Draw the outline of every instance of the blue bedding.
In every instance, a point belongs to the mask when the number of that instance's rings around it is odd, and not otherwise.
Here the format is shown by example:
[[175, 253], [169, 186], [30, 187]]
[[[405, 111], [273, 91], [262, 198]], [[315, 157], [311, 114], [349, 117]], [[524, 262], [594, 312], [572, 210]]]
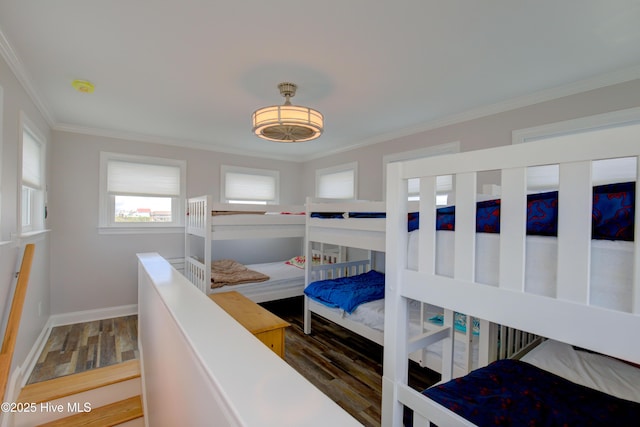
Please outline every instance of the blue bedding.
[[324, 280], [313, 282], [307, 286], [304, 290], [305, 295], [329, 307], [340, 308], [350, 314], [361, 304], [372, 301], [384, 298], [385, 287], [385, 277], [383, 273], [372, 270], [369, 272], [357, 275], [335, 279]]
[[[633, 241], [634, 231], [635, 201], [635, 182], [623, 183], [595, 186], [593, 190], [592, 231], [592, 239]], [[558, 224], [558, 191], [527, 195], [527, 235], [556, 236]], [[476, 232], [500, 233], [500, 200], [490, 200], [477, 203], [476, 216]], [[436, 230], [455, 230], [455, 206], [438, 208], [436, 218]], [[409, 232], [419, 227], [419, 213], [410, 213], [408, 226]]]
[[640, 418], [640, 403], [624, 400], [572, 382], [522, 361], [506, 359], [497, 361], [468, 375], [428, 389], [423, 392], [428, 397], [477, 425], [482, 426], [496, 425], [509, 426], [624, 426], [638, 425]]

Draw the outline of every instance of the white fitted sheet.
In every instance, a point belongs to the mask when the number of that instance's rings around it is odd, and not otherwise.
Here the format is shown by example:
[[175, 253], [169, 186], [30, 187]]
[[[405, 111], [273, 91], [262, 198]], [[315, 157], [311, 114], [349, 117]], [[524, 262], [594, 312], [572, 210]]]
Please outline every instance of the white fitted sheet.
[[[631, 311], [631, 297], [633, 270], [633, 242], [620, 241], [592, 240], [591, 247], [591, 275], [590, 304], [596, 306], [627, 312]], [[525, 288], [526, 292], [546, 296], [555, 296], [556, 288], [557, 248], [557, 237], [528, 236], [526, 240], [526, 257]], [[499, 271], [499, 257], [500, 235], [493, 233], [476, 233], [476, 282], [497, 286]], [[454, 268], [454, 231], [438, 231], [436, 238], [436, 274], [452, 277]], [[407, 268], [417, 271], [418, 253], [418, 230], [409, 233], [408, 256]]]
[[623, 399], [640, 402], [640, 368], [631, 365], [614, 358], [599, 354], [575, 350], [572, 345], [552, 340], [546, 340], [523, 357], [522, 360], [574, 382], [606, 393]]

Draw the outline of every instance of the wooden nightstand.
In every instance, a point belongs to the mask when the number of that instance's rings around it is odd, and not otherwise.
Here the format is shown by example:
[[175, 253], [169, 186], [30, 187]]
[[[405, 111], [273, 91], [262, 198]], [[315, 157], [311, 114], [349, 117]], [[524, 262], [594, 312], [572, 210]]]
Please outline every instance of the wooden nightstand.
[[239, 293], [235, 291], [211, 294], [208, 296], [250, 332], [282, 358], [284, 358], [285, 350], [285, 330], [290, 324]]

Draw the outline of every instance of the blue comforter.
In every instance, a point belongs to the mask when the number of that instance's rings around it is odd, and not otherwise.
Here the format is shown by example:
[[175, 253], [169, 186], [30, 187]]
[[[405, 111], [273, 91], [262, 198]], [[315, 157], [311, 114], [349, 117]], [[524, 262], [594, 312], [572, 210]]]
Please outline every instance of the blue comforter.
[[304, 293], [309, 297], [329, 307], [340, 308], [350, 314], [361, 304], [372, 301], [384, 298], [385, 286], [385, 277], [383, 273], [372, 270], [369, 272], [357, 275], [335, 279], [324, 280], [313, 282], [305, 288]]

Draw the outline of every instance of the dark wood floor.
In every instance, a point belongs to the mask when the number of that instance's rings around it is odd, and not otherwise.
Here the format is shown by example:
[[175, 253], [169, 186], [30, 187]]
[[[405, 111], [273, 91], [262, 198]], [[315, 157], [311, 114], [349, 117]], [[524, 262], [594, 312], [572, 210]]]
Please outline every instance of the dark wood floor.
[[[303, 331], [303, 301], [301, 297], [261, 304], [266, 308], [290, 323], [291, 327], [286, 329], [285, 360], [302, 375], [366, 426], [379, 426], [381, 417], [381, 393], [383, 348], [368, 340], [318, 316], [313, 316], [312, 333], [306, 336]], [[104, 366], [139, 357], [137, 345], [137, 315], [57, 327], [53, 329], [28, 383], [32, 383]], [[439, 374], [412, 364], [409, 373], [410, 385], [419, 391], [439, 381]]]
[[[302, 318], [303, 302], [301, 297], [261, 304], [266, 308], [289, 322], [292, 326], [286, 329], [285, 360], [301, 374], [358, 420], [366, 426], [381, 426], [381, 395], [383, 348], [368, 340], [318, 316], [312, 317], [312, 334], [304, 335]], [[439, 374], [412, 363], [409, 373], [410, 385], [420, 391], [440, 380]]]
[[104, 367], [139, 357], [137, 342], [137, 315], [128, 316], [55, 327], [52, 329], [44, 348], [27, 382], [29, 384], [85, 371], [90, 369]]

